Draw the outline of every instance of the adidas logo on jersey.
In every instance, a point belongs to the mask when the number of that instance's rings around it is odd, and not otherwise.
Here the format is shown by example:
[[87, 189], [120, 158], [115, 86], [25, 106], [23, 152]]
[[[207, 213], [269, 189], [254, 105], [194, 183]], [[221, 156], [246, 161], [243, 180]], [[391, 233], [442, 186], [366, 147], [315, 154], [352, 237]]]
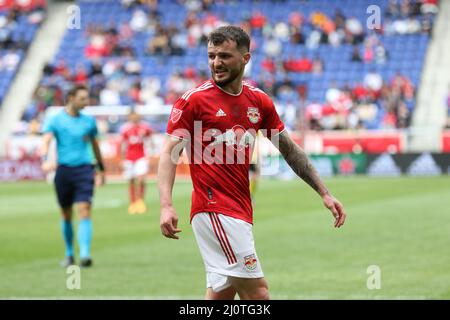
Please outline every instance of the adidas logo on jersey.
[[217, 111], [216, 116], [217, 117], [221, 117], [226, 116], [226, 114], [221, 108]]

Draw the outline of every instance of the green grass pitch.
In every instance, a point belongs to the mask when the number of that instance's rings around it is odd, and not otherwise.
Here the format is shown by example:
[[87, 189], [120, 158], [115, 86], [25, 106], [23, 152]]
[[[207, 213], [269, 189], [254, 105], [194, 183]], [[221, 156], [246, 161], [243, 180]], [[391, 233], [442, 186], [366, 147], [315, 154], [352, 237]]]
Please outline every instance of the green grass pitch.
[[[270, 288], [271, 298], [279, 299], [450, 299], [450, 181], [449, 177], [429, 178], [378, 178], [354, 177], [329, 179], [326, 184], [344, 204], [348, 215], [346, 225], [338, 230], [333, 228], [332, 217], [312, 190], [301, 181], [263, 180], [259, 186], [256, 199], [254, 232], [257, 251]], [[93, 268], [81, 270], [81, 290], [70, 290], [66, 288], [67, 273], [59, 265], [63, 252], [63, 242], [60, 234], [58, 211], [52, 187], [44, 183], [0, 183], [0, 298], [85, 298], [202, 299], [205, 291], [205, 278], [203, 266], [189, 223], [188, 212], [190, 204], [191, 182], [177, 182], [174, 192], [174, 203], [180, 217], [181, 237], [178, 241], [162, 238], [159, 228], [159, 210], [155, 183], [149, 182], [147, 196], [150, 212], [141, 216], [128, 216], [127, 211], [127, 190], [125, 184], [110, 184], [96, 191], [94, 210]], [[369, 290], [366, 285], [368, 277], [367, 268], [372, 265], [380, 266], [381, 274], [381, 289]]]

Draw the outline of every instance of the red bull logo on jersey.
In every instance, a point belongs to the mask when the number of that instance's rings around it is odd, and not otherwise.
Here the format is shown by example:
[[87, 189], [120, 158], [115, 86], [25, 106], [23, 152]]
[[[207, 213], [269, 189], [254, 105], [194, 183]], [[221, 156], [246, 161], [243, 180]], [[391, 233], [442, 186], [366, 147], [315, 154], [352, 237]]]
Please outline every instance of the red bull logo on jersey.
[[260, 119], [260, 116], [259, 109], [255, 107], [248, 107], [247, 113], [247, 117], [248, 117], [250, 122], [254, 124], [258, 123]]
[[[270, 129], [270, 135], [266, 129], [247, 128], [242, 125], [236, 125], [223, 131], [217, 128], [211, 128], [204, 130], [202, 125], [202, 121], [194, 121], [194, 125], [193, 132], [186, 129], [177, 129], [173, 131], [171, 135], [179, 139], [185, 140], [186, 142], [191, 141], [190, 146], [192, 147], [186, 149], [188, 163], [199, 164], [248, 164], [253, 152], [256, 137], [258, 130], [264, 136], [269, 136], [272, 143], [278, 147], [278, 139], [279, 129]], [[186, 144], [181, 144], [172, 150], [173, 159], [179, 159], [180, 153]], [[176, 115], [172, 113], [170, 121], [178, 121]]]
[[244, 259], [244, 264], [245, 268], [249, 271], [252, 271], [256, 269], [257, 265], [257, 260], [255, 254], [250, 254], [252, 255], [245, 256]]
[[225, 143], [226, 146], [232, 146], [235, 150], [240, 151], [253, 145], [255, 140], [256, 132], [255, 130], [246, 130], [243, 126], [237, 125], [232, 128], [225, 131], [225, 133], [221, 133], [216, 129], [211, 129], [211, 135], [214, 140], [210, 145], [215, 146], [220, 144]]

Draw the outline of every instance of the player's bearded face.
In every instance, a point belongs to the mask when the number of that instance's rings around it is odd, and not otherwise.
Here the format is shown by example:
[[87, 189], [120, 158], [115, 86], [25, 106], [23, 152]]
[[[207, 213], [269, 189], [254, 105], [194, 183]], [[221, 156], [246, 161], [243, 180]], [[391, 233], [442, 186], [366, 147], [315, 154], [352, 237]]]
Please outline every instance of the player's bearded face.
[[232, 41], [225, 41], [219, 45], [215, 45], [211, 43], [208, 44], [208, 58], [211, 74], [214, 81], [219, 85], [223, 87], [237, 79], [243, 74], [246, 62], [241, 52], [236, 47], [236, 43]]
[[88, 91], [84, 90], [81, 90], [76, 93], [76, 94], [72, 99], [72, 104], [75, 108], [79, 109], [83, 109], [85, 107], [89, 104], [89, 95]]

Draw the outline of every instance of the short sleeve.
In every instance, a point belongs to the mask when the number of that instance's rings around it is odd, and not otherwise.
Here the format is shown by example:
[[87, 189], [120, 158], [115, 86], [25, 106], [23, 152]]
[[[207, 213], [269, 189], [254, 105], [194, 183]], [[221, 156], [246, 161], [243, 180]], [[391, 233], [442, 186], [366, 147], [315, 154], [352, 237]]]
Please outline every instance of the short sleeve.
[[179, 98], [173, 105], [171, 113], [169, 117], [167, 128], [167, 134], [184, 140], [190, 140], [194, 127], [194, 112], [192, 102]]
[[93, 139], [94, 138], [98, 136], [98, 130], [95, 118], [91, 118], [91, 128], [90, 135]]
[[47, 118], [44, 122], [42, 129], [42, 132], [45, 133], [51, 133], [55, 134], [56, 133], [56, 129], [54, 123], [55, 123], [54, 118], [55, 120], [55, 116], [49, 116], [51, 117], [47, 117]]
[[263, 117], [262, 122], [260, 129], [263, 129], [262, 132], [268, 139], [284, 131], [285, 127], [277, 112], [273, 102], [268, 96], [263, 98], [263, 103], [265, 104]]

